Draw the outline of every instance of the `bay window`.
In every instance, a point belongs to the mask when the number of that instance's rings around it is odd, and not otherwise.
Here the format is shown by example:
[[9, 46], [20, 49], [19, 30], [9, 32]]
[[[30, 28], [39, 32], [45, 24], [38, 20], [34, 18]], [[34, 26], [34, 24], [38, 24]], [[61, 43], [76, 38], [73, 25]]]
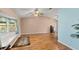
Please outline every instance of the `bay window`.
[[0, 17], [0, 33], [5, 32], [16, 32], [17, 28], [17, 23], [16, 25], [17, 21], [14, 19], [12, 19], [4, 17]]

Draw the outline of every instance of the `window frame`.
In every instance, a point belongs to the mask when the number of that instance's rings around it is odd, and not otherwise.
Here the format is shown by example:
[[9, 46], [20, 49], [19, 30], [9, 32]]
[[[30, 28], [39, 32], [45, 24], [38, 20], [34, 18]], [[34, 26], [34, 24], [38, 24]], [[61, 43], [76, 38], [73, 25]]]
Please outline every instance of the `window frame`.
[[[16, 19], [8, 18], [8, 17], [3, 17], [3, 16], [0, 16], [0, 18], [2, 18], [2, 19], [0, 19], [0, 22], [2, 21], [2, 22], [7, 23], [5, 25], [0, 25], [0, 26], [6, 26], [6, 28], [4, 29], [4, 31], [2, 31], [0, 30], [0, 33], [4, 33], [4, 32], [17, 32], [17, 20]], [[12, 21], [14, 21], [15, 24], [14, 25], [10, 24], [11, 19]], [[16, 26], [13, 29], [10, 28], [10, 26]], [[10, 30], [13, 30], [13, 31], [10, 31]], [[4, 20], [3, 20], [4, 19]], [[3, 27], [4, 28], [4, 27]]]

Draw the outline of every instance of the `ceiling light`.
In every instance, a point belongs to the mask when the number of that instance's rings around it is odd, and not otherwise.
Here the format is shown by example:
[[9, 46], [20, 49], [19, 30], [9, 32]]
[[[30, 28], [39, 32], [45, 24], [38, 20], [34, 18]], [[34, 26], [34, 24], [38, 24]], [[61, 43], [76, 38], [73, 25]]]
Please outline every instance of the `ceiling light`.
[[40, 16], [44, 14], [37, 8], [36, 10], [35, 8], [34, 15], [35, 16]]

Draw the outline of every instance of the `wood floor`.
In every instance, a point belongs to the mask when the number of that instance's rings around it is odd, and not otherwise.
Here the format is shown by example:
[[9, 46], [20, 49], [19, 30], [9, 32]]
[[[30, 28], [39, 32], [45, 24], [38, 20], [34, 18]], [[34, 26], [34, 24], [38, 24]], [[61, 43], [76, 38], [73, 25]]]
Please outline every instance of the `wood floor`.
[[[57, 38], [56, 38], [54, 33], [50, 34], [51, 33], [47, 34], [49, 33], [45, 34], [38, 34], [24, 35], [20, 36], [23, 37], [28, 37], [29, 41], [30, 41], [30, 45], [24, 46], [14, 47], [10, 49], [12, 50], [71, 50], [71, 49], [62, 44], [57, 41]], [[17, 41], [21, 39], [19, 37], [19, 39]]]

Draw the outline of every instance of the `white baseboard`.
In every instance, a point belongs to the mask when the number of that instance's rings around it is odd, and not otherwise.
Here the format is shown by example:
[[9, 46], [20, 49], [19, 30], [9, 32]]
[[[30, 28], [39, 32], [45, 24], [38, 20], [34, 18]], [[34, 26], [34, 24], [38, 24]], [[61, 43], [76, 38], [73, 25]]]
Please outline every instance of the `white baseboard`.
[[78, 50], [66, 44], [59, 40], [57, 41], [64, 45], [72, 49], [73, 50]]
[[47, 34], [45, 33], [21, 33], [21, 35], [26, 34]]

